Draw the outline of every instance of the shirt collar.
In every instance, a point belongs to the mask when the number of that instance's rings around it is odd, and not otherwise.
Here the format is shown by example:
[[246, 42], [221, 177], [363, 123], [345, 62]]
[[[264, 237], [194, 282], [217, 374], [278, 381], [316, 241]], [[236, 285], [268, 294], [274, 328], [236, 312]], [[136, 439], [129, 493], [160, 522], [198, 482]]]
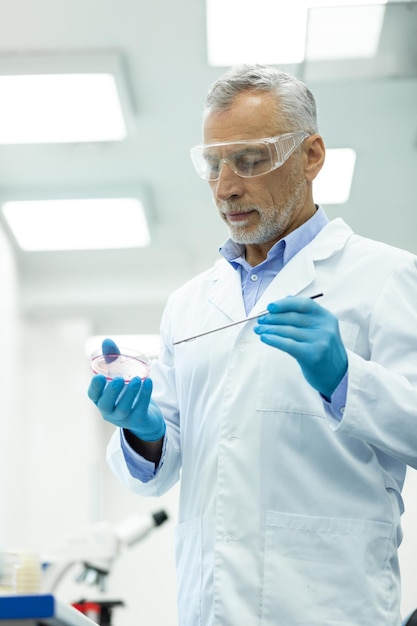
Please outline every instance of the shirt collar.
[[[329, 220], [323, 208], [318, 206], [316, 211], [312, 217], [299, 227], [277, 242], [272, 246], [268, 253], [266, 261], [270, 261], [283, 254], [284, 265], [299, 251], [314, 239], [315, 237], [329, 221]], [[219, 249], [220, 254], [236, 269], [241, 266], [242, 262], [245, 258], [245, 245], [234, 242], [229, 238]]]

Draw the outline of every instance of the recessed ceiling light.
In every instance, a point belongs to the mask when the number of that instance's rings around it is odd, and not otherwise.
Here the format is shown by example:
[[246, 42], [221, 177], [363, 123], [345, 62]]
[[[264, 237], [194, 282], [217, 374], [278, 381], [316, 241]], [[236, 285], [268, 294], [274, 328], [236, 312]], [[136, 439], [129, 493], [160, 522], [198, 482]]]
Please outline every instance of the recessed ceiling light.
[[353, 149], [347, 148], [339, 149], [327, 149], [325, 162], [323, 167], [314, 181], [313, 185], [315, 201], [319, 204], [342, 204], [347, 202], [349, 198], [356, 158], [356, 153]]
[[[353, 14], [348, 7], [363, 5], [384, 5], [387, 0], [258, 0], [255, 6], [251, 0], [206, 0], [207, 55], [209, 64], [213, 66], [226, 66], [242, 63], [298, 64], [303, 62], [306, 56], [306, 40], [309, 47], [308, 53], [316, 58], [339, 58], [374, 54], [377, 46], [384, 13], [384, 7], [369, 7], [361, 12]], [[317, 41], [321, 31], [328, 33], [332, 24], [338, 28], [338, 36], [326, 36], [322, 41]], [[346, 16], [350, 17], [355, 23], [346, 22]], [[345, 35], [340, 37], [341, 30]]]
[[5, 53], [0, 56], [0, 144], [51, 143], [115, 141], [123, 140], [127, 133], [127, 120], [133, 112], [125, 68], [118, 54], [83, 54], [58, 52], [47, 54], [28, 54], [14, 55]]
[[306, 13], [303, 2], [281, 2], [277, 0], [258, 0], [255, 5], [252, 0], [206, 0], [207, 53], [209, 64], [213, 66], [227, 66], [242, 63], [294, 63], [301, 62], [304, 56]]
[[119, 100], [114, 76], [103, 74], [57, 74], [52, 75], [0, 76], [0, 143], [5, 144], [119, 141], [126, 137], [126, 128]]
[[315, 60], [338, 59], [365, 59], [374, 57], [377, 52], [384, 20], [385, 6], [380, 3], [378, 5], [356, 6], [333, 7], [328, 6], [312, 9], [308, 14], [308, 22], [306, 46], [306, 59], [310, 61]]
[[3, 204], [3, 214], [20, 247], [27, 251], [47, 251], [92, 249], [107, 249], [141, 247], [150, 244], [150, 235], [143, 205], [138, 198], [89, 198], [87, 199], [29, 200], [7, 201]]

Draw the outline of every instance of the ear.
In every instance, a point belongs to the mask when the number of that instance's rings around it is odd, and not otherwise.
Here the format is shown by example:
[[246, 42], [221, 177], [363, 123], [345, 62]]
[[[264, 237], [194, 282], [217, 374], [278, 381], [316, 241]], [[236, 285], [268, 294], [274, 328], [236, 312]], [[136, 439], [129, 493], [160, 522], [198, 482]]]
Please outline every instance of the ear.
[[314, 134], [305, 140], [305, 147], [307, 158], [305, 169], [305, 177], [307, 181], [312, 182], [316, 177], [320, 171], [324, 163], [325, 157], [325, 147], [323, 139], [320, 135]]

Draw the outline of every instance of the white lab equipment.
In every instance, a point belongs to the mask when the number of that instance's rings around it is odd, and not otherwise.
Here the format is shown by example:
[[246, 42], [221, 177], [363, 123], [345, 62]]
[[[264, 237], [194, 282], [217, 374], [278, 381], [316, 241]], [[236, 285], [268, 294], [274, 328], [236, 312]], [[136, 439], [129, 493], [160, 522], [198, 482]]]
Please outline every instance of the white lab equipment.
[[121, 555], [123, 548], [132, 546], [145, 538], [169, 518], [164, 509], [156, 512], [144, 515], [132, 515], [116, 525], [104, 521], [96, 523], [80, 532], [68, 536], [47, 555], [44, 566], [44, 573], [42, 583], [42, 592], [47, 593], [53, 593], [62, 579], [73, 565], [80, 563], [84, 566], [82, 573], [77, 577], [77, 581], [92, 585], [96, 585], [104, 592], [107, 576], [110, 572], [115, 561]]
[[18, 555], [13, 553], [0, 551], [0, 595], [7, 595], [15, 592], [16, 588], [16, 566], [18, 562]]
[[40, 623], [44, 626], [96, 626], [96, 623], [89, 619], [79, 611], [73, 607], [62, 602], [50, 594], [46, 595], [37, 594], [21, 595], [10, 595], [0, 596], [0, 626], [16, 626], [20, 625], [29, 626], [39, 626]]

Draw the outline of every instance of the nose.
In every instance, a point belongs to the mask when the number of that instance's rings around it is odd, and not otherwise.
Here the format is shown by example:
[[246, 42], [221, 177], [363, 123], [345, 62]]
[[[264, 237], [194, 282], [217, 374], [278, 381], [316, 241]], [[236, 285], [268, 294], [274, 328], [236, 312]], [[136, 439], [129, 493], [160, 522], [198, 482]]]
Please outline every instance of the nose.
[[219, 171], [219, 176], [218, 180], [212, 182], [212, 188], [215, 199], [223, 201], [228, 200], [233, 197], [240, 197], [243, 192], [243, 179], [233, 171], [226, 159], [223, 159], [221, 163]]

